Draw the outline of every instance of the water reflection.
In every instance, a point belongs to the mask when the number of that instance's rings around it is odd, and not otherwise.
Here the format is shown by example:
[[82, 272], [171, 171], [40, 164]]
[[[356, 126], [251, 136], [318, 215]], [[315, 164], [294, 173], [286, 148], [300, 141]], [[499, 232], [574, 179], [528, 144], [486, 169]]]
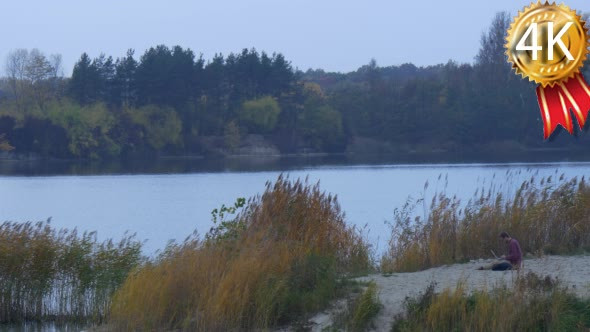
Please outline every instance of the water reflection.
[[455, 153], [392, 155], [353, 155], [341, 154], [297, 156], [250, 156], [215, 159], [196, 157], [181, 157], [133, 160], [87, 161], [52, 161], [44, 160], [28, 161], [0, 160], [0, 175], [13, 176], [87, 175], [126, 174], [178, 174], [189, 173], [234, 172], [286, 171], [327, 166], [374, 165], [455, 164], [486, 163], [534, 163], [580, 161], [590, 160], [590, 151], [584, 152], [539, 151], [526, 153], [497, 155], [488, 153], [474, 154]]

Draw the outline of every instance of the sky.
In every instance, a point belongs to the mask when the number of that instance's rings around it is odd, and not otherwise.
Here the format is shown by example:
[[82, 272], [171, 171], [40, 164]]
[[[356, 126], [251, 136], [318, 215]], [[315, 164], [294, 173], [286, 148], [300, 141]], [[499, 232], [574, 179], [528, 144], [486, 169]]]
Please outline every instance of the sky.
[[[102, 53], [116, 57], [123, 56], [128, 48], [135, 49], [137, 58], [149, 47], [161, 44], [188, 47], [208, 60], [216, 53], [226, 54], [253, 47], [266, 53], [281, 52], [297, 68], [304, 70], [310, 68], [344, 72], [352, 71], [374, 59], [381, 66], [397, 65], [410, 62], [420, 66], [444, 63], [451, 59], [461, 63], [472, 62], [478, 50], [481, 36], [487, 29], [495, 13], [506, 10], [514, 15], [531, 1], [499, 0], [410, 0], [406, 1], [392, 0], [224, 0], [158, 0], [21, 0], [3, 2], [0, 8], [0, 67], [3, 71], [6, 56], [10, 50], [21, 48], [38, 48], [46, 54], [62, 53], [65, 75], [69, 77], [74, 64], [84, 51], [94, 58]], [[579, 11], [590, 11], [589, 0], [568, 0], [566, 4]]]

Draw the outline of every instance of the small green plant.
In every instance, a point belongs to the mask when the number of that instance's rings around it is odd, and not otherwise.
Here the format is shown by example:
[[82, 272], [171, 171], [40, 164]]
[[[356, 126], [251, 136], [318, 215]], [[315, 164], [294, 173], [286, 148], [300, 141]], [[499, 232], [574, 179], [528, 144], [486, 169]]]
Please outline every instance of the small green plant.
[[365, 331], [369, 327], [372, 320], [378, 313], [381, 308], [381, 305], [378, 298], [377, 289], [377, 285], [373, 282], [371, 282], [360, 296], [358, 297], [353, 306], [351, 318], [347, 325], [347, 331]]
[[379, 301], [377, 291], [377, 286], [375, 282], [361, 283], [349, 280], [347, 284], [348, 298], [343, 309], [336, 313], [333, 318], [333, 323], [331, 326], [324, 328], [324, 332], [339, 331], [365, 331], [371, 327], [372, 320], [378, 313], [382, 306]]
[[211, 228], [209, 232], [205, 235], [208, 241], [218, 241], [230, 239], [236, 239], [241, 231], [245, 230], [245, 225], [242, 219], [238, 218], [234, 218], [226, 221], [226, 216], [230, 215], [231, 216], [236, 214], [239, 210], [245, 206], [246, 202], [246, 198], [238, 198], [233, 206], [227, 206], [224, 204], [218, 209], [212, 210], [211, 214], [213, 223], [217, 225], [217, 226]]

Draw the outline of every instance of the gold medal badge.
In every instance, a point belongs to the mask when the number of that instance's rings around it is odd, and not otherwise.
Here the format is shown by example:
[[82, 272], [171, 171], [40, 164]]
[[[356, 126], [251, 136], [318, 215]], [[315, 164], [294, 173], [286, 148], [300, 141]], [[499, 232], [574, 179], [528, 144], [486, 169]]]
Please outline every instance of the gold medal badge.
[[562, 125], [568, 132], [573, 133], [573, 123], [570, 111], [573, 111], [581, 129], [585, 124], [590, 106], [590, 88], [580, 73], [589, 51], [588, 31], [582, 18], [574, 11], [562, 4], [558, 5], [538, 2], [527, 7], [515, 17], [508, 31], [506, 47], [506, 54], [516, 73], [538, 84], [537, 95], [544, 124], [544, 138], [548, 138], [558, 125]]

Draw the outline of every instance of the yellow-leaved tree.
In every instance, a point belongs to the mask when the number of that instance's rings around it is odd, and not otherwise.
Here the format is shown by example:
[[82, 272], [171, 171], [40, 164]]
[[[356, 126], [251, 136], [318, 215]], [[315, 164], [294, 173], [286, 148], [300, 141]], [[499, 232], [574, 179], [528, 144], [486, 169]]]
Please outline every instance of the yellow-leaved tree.
[[5, 138], [5, 136], [4, 134], [0, 134], [0, 151], [10, 151], [14, 149]]

